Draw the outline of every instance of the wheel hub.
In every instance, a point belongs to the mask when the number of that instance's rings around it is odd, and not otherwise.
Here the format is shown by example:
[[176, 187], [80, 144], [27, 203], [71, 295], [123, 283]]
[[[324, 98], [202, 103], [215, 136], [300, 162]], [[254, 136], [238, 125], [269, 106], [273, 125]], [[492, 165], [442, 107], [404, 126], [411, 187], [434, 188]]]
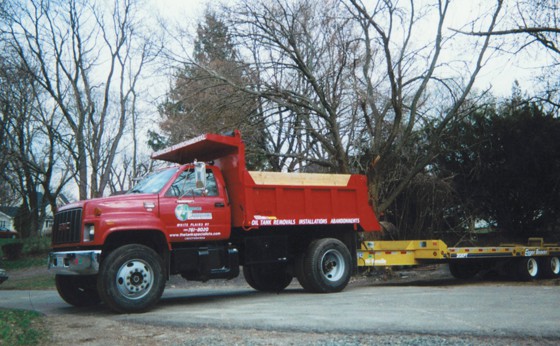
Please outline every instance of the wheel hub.
[[323, 255], [322, 262], [322, 272], [325, 278], [330, 281], [338, 281], [344, 274], [345, 268], [344, 264], [344, 260], [341, 253], [335, 250], [329, 250]]
[[151, 269], [147, 263], [141, 260], [132, 260], [125, 263], [118, 271], [116, 279], [119, 292], [124, 296], [130, 299], [140, 299], [148, 293], [153, 283], [153, 277]]

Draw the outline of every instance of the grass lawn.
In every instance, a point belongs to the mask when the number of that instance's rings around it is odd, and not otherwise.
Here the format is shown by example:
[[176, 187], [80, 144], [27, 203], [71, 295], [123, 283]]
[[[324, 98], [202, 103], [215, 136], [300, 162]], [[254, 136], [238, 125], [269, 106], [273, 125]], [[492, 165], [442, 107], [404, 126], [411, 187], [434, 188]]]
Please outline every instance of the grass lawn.
[[[11, 260], [1, 259], [0, 268], [5, 269], [10, 277], [0, 285], [0, 290], [12, 289], [17, 290], [44, 289], [54, 289], [54, 276], [46, 271], [47, 255], [50, 244], [50, 239], [46, 238], [21, 239], [0, 239], [0, 258], [4, 257], [1, 247], [6, 244], [17, 242], [23, 243], [22, 253], [19, 259]], [[51, 345], [52, 337], [44, 318], [39, 312], [0, 308], [0, 345]]]
[[25, 256], [16, 260], [3, 260], [0, 266], [4, 269], [8, 271], [27, 269], [37, 267], [42, 267], [47, 268], [47, 255], [41, 256], [42, 255], [27, 256], [23, 255]]
[[1, 250], [1, 245], [17, 242], [23, 242], [23, 247], [22, 254], [19, 259], [11, 260], [4, 259], [0, 261], [0, 268], [5, 269], [10, 277], [5, 282], [0, 285], [0, 290], [22, 290], [45, 289], [54, 289], [54, 277], [46, 270], [47, 266], [47, 255], [49, 250], [50, 242], [50, 238], [32, 238], [23, 240], [17, 239], [0, 239], [0, 258], [5, 257]]
[[50, 343], [51, 335], [46, 326], [44, 319], [40, 313], [31, 311], [8, 309], [0, 309], [0, 345], [46, 345]]

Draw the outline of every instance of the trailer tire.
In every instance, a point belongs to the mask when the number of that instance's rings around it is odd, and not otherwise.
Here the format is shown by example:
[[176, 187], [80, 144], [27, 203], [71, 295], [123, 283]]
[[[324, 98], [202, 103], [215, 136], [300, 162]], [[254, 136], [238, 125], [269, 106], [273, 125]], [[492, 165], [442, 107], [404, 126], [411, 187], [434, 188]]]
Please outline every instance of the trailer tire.
[[515, 268], [517, 272], [516, 279], [520, 281], [529, 281], [533, 280], [537, 278], [539, 273], [539, 267], [538, 262], [535, 258], [531, 257], [526, 257], [518, 259], [515, 263]]
[[55, 275], [55, 284], [60, 297], [69, 304], [78, 307], [94, 306], [100, 304], [101, 300], [97, 290], [96, 284], [97, 280], [96, 276], [90, 275], [85, 276], [73, 275]]
[[112, 310], [122, 313], [133, 313], [145, 311], [154, 306], [159, 300], [165, 287], [164, 267], [161, 257], [152, 249], [146, 246], [138, 244], [129, 244], [116, 249], [109, 254], [101, 263], [98, 281], [98, 290], [101, 298]]
[[264, 292], [279, 292], [283, 290], [292, 282], [293, 276], [288, 273], [286, 264], [280, 263], [272, 263], [270, 264], [256, 264], [243, 266], [243, 273], [246, 281], [250, 286], [256, 290]]
[[342, 291], [347, 285], [350, 279], [352, 271], [352, 258], [347, 246], [338, 239], [330, 238], [313, 240], [302, 256], [297, 260], [296, 267], [296, 275], [301, 285], [307, 291], [317, 293], [332, 293]]
[[555, 278], [560, 277], [560, 260], [557, 256], [553, 256], [551, 257], [546, 257], [542, 258], [539, 264], [539, 265], [541, 269], [541, 273], [542, 277], [547, 278]]
[[478, 264], [471, 261], [452, 261], [448, 263], [449, 265], [449, 270], [452, 276], [457, 279], [463, 280], [467, 280], [473, 278], [480, 271], [480, 267]]

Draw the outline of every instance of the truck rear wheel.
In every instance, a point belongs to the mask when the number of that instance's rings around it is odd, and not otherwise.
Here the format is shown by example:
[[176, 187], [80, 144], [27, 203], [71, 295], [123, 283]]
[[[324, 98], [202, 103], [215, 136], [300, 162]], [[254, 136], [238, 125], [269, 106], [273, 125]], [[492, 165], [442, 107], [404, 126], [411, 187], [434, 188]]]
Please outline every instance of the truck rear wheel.
[[161, 257], [152, 249], [146, 246], [137, 244], [121, 246], [109, 254], [101, 263], [98, 281], [98, 289], [101, 299], [113, 310], [126, 313], [146, 311], [158, 302], [163, 292], [165, 285], [164, 269]]
[[60, 275], [55, 275], [55, 281], [56, 287], [59, 294], [62, 299], [69, 304], [78, 307], [94, 306], [99, 304], [101, 301], [96, 286], [96, 276]]
[[250, 286], [258, 291], [269, 292], [279, 292], [285, 289], [291, 282], [293, 278], [287, 271], [286, 265], [281, 263], [272, 263], [270, 264], [256, 264], [243, 266], [243, 272], [245, 279]]
[[352, 264], [351, 255], [346, 245], [337, 239], [331, 238], [313, 240], [305, 252], [298, 259], [295, 267], [298, 280], [304, 289], [307, 291], [318, 293], [330, 293], [342, 291], [347, 285], [350, 279], [352, 270]]
[[465, 280], [473, 278], [480, 270], [480, 266], [476, 263], [469, 261], [457, 260], [459, 261], [453, 261], [449, 262], [449, 270], [452, 276], [458, 279]]
[[515, 263], [517, 272], [516, 278], [521, 281], [528, 281], [536, 279], [539, 273], [539, 268], [538, 263], [536, 259], [531, 257], [519, 258]]
[[554, 256], [550, 257], [544, 257], [539, 264], [541, 269], [542, 276], [545, 278], [556, 278], [560, 276], [560, 260], [557, 256]]

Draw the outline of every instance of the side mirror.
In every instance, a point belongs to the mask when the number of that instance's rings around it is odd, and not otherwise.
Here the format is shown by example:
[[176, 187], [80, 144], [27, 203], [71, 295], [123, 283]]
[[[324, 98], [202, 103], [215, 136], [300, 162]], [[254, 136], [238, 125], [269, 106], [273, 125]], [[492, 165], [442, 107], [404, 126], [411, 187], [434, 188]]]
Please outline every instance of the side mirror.
[[195, 168], [195, 180], [196, 188], [199, 189], [206, 189], [206, 166], [204, 162], [196, 162], [195, 160], [194, 164]]

